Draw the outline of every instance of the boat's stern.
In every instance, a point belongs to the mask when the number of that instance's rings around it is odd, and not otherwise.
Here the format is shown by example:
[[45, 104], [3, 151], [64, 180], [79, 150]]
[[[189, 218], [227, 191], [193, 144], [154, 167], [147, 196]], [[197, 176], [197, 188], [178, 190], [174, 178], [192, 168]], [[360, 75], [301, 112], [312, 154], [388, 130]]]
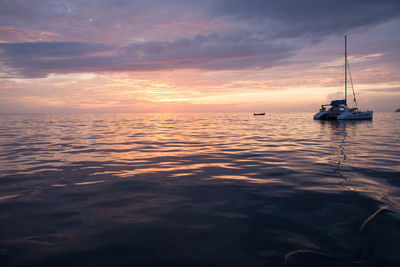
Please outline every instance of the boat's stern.
[[349, 112], [351, 111], [347, 111], [343, 113], [336, 118], [339, 120], [372, 120], [373, 116], [373, 111], [360, 111], [356, 110], [356, 111]]

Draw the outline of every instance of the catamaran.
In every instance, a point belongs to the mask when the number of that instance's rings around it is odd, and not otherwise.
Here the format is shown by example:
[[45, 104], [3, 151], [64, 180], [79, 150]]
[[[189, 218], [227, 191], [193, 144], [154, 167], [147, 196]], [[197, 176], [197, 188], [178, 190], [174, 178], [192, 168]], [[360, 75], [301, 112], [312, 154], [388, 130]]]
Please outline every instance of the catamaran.
[[[357, 103], [355, 95], [354, 88], [351, 76], [349, 62], [347, 56], [347, 36], [345, 36], [345, 99], [339, 100], [334, 100], [329, 104], [321, 105], [319, 112], [314, 115], [314, 119], [323, 120], [371, 120], [373, 116], [373, 111], [362, 111], [358, 110]], [[348, 73], [349, 75], [351, 84], [354, 98], [355, 107], [351, 108], [347, 107], [347, 95]]]

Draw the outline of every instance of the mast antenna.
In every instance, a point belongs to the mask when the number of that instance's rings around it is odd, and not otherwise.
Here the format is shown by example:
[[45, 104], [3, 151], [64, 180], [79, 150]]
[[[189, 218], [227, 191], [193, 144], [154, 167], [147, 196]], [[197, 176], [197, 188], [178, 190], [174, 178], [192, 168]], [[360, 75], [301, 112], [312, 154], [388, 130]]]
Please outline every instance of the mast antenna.
[[347, 56], [347, 37], [345, 34], [345, 104], [347, 107], [347, 63], [348, 65]]

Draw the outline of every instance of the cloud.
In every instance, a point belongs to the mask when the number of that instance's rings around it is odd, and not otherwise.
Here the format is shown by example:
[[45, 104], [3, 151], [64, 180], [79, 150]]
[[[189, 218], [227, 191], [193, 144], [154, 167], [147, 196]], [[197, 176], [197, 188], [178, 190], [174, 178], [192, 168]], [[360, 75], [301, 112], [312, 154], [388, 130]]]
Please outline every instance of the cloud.
[[246, 1], [238, 0], [224, 0], [217, 1], [213, 10], [216, 16], [229, 16], [235, 20], [239, 19], [247, 23], [251, 24], [256, 22], [263, 27], [267, 27], [272, 37], [297, 37], [310, 35], [316, 37], [321, 37], [332, 34], [343, 34], [354, 29], [364, 28], [374, 26], [400, 17], [400, 2], [395, 0], [311, 0], [307, 1], [301, 0], [271, 0], [267, 1], [263, 0], [250, 0]]
[[0, 62], [5, 67], [5, 71], [11, 75], [16, 74], [25, 77], [42, 77], [52, 73], [78, 72], [87, 68], [95, 70], [96, 64], [103, 64], [110, 59], [107, 57], [95, 56], [96, 54], [111, 51], [113, 47], [102, 44], [92, 44], [76, 42], [31, 42], [27, 43], [0, 43]]
[[146, 71], [172, 69], [205, 69], [209, 70], [232, 69], [265, 68], [279, 64], [279, 61], [292, 55], [297, 48], [289, 43], [270, 41], [262, 37], [255, 37], [248, 33], [233, 32], [225, 34], [198, 35], [193, 38], [186, 38], [171, 42], [164, 41], [160, 42], [140, 42], [120, 47], [103, 44], [93, 44], [78, 42], [40, 42], [18, 43], [0, 43], [0, 61], [8, 68], [9, 72], [24, 77], [43, 77], [51, 73], [95, 72], [132, 71]]
[[399, 19], [400, 13], [400, 2], [396, 0], [246, 0], [204, 0], [200, 1], [192, 0], [171, 0], [167, 1], [159, 0], [101, 0], [93, 2], [89, 0], [75, 1], [34, 0], [28, 1], [10, 1], [0, 0], [0, 25], [16, 26], [37, 31], [48, 32], [53, 41], [74, 41], [127, 44], [134, 38], [157, 41], [171, 41], [183, 38], [190, 38], [198, 34], [222, 33], [226, 30], [246, 29], [256, 34], [265, 34], [271, 38], [311, 37], [317, 39], [332, 34], [342, 34], [357, 29], [368, 28], [395, 19]]
[[[0, 0], [0, 24], [9, 27], [17, 27], [16, 32], [39, 31], [53, 34], [46, 37], [45, 41], [73, 41], [126, 44], [138, 39], [153, 40], [157, 41], [178, 39], [193, 36], [205, 29], [209, 29], [215, 22], [208, 23], [204, 15], [205, 10], [203, 4], [195, 1], [187, 1], [139, 0], [122, 1], [104, 0], [93, 1], [89, 0], [76, 1], [68, 0], [46, 0], [14, 1]], [[9, 38], [11, 34], [0, 30], [0, 39]], [[27, 41], [26, 37], [18, 35], [12, 39], [19, 37], [21, 41]]]
[[381, 88], [367, 89], [363, 91], [367, 93], [373, 92], [371, 93], [400, 93], [400, 87], [396, 87], [392, 88]]
[[108, 50], [113, 47], [107, 45], [99, 44], [90, 44], [78, 42], [30, 42], [26, 43], [4, 43], [0, 44], [0, 46], [7, 55], [14, 57], [29, 57], [34, 55], [36, 57], [63, 57], [67, 56], [70, 57], [83, 56], [94, 53]]
[[[308, 1], [294, 0], [216, 0], [190, 1], [174, 0], [168, 1], [156, 0], [114, 1], [108, 0], [94, 1], [5, 1], [0, 0], [0, 37], [4, 43], [0, 43], [0, 65], [4, 66], [3, 76], [36, 77], [43, 77], [51, 73], [143, 71], [186, 69], [218, 70], [261, 69], [281, 65], [305, 46], [315, 43], [330, 35], [343, 33], [357, 29], [365, 29], [391, 20], [398, 19], [400, 15], [400, 1], [380, 0], [312, 0]], [[16, 33], [28, 32], [37, 33], [37, 41], [26, 42], [26, 38]], [[29, 40], [35, 39], [34, 34], [30, 34]], [[10, 40], [10, 28], [13, 34]], [[38, 41], [43, 39], [49, 42]]]

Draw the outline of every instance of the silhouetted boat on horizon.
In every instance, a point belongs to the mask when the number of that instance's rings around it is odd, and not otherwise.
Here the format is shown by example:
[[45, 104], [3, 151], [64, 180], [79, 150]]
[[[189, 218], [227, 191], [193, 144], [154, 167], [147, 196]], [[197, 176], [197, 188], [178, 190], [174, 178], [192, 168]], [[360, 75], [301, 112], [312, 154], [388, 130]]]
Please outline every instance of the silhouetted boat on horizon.
[[[321, 109], [314, 115], [314, 119], [323, 120], [359, 120], [372, 119], [373, 115], [373, 111], [362, 111], [358, 110], [353, 84], [351, 76], [349, 63], [347, 57], [347, 36], [345, 36], [345, 100], [334, 100], [329, 104], [325, 104], [321, 105]], [[354, 102], [357, 107], [349, 108], [347, 105], [347, 73], [349, 73], [351, 83], [353, 92]], [[329, 109], [325, 108], [329, 106]]]
[[256, 116], [260, 116], [265, 115], [265, 111], [264, 113], [255, 113], [252, 115]]

